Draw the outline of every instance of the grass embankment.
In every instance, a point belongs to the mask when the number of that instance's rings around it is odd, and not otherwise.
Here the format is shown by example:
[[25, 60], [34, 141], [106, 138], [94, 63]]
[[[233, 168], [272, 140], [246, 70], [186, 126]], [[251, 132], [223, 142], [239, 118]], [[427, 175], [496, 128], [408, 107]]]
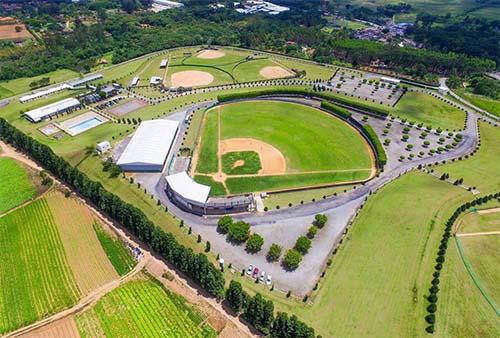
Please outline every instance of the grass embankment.
[[79, 314], [76, 318], [78, 328], [82, 337], [93, 336], [120, 337], [130, 336], [139, 337], [149, 336], [154, 337], [198, 337], [202, 338], [216, 337], [215, 331], [202, 321], [205, 319], [192, 308], [186, 305], [186, 301], [179, 296], [173, 294], [151, 277], [143, 276], [142, 278], [134, 280], [123, 285], [109, 293], [90, 309]]
[[131, 255], [128, 249], [127, 249], [122, 241], [116, 237], [104, 230], [100, 224], [96, 222], [93, 226], [99, 241], [107, 256], [109, 260], [114, 267], [117, 273], [121, 276], [126, 274], [133, 269], [136, 264], [136, 262]]
[[80, 295], [77, 284], [66, 257], [63, 244], [57, 228], [57, 225], [46, 199], [41, 199], [0, 218], [0, 258], [2, 265], [0, 272], [0, 333], [4, 333], [29, 324], [74, 304]]
[[496, 100], [482, 95], [478, 95], [474, 94], [467, 90], [463, 89], [460, 89], [455, 92], [463, 98], [467, 100], [474, 105], [495, 115], [500, 117], [500, 100]]
[[9, 158], [0, 158], [0, 214], [28, 200], [34, 196], [36, 192], [36, 189], [30, 181], [27, 173], [25, 169], [13, 159]]

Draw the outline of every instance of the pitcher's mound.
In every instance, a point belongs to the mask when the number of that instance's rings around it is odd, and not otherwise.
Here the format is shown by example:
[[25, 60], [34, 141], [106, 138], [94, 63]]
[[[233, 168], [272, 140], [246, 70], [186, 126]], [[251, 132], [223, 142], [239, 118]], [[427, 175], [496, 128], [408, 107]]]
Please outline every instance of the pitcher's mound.
[[202, 71], [181, 71], [175, 73], [171, 75], [171, 83], [172, 87], [192, 87], [208, 85], [214, 81], [214, 77], [210, 73]]
[[197, 57], [203, 59], [213, 59], [220, 58], [226, 55], [224, 54], [226, 53], [216, 50], [203, 50], [197, 54]]
[[260, 75], [267, 79], [281, 78], [286, 77], [293, 75], [291, 72], [279, 66], [268, 66], [263, 68], [259, 71]]

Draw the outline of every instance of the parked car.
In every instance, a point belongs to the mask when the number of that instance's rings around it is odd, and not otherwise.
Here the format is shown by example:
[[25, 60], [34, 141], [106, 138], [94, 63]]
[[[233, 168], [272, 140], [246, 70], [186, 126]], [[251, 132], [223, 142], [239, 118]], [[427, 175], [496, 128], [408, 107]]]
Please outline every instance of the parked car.
[[252, 277], [255, 278], [258, 276], [259, 271], [258, 267], [255, 267], [252, 274]]
[[247, 274], [250, 275], [251, 275], [253, 270], [253, 266], [254, 265], [250, 264], [247, 269]]
[[271, 285], [272, 283], [272, 277], [271, 275], [267, 275], [266, 283], [267, 285]]
[[266, 274], [265, 271], [262, 271], [260, 277], [260, 281], [263, 282], [265, 281]]

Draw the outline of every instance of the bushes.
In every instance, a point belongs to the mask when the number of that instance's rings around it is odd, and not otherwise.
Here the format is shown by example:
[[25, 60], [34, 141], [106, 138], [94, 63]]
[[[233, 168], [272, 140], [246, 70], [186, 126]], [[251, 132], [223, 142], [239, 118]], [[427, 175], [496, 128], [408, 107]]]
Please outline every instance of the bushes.
[[232, 280], [229, 285], [229, 287], [226, 291], [225, 295], [225, 299], [228, 303], [231, 309], [237, 314], [239, 314], [243, 308], [245, 301], [247, 296], [239, 282]]
[[267, 259], [270, 261], [276, 261], [278, 260], [280, 256], [282, 251], [282, 247], [275, 243], [273, 243], [270, 248], [267, 254]]
[[315, 236], [318, 230], [318, 229], [319, 228], [314, 225], [313, 225], [308, 229], [307, 236], [309, 239], [313, 239]]
[[327, 216], [323, 214], [318, 214], [314, 216], [316, 217], [315, 218], [314, 225], [321, 229], [321, 227], [322, 229], [328, 220]]
[[249, 224], [243, 221], [239, 221], [235, 223], [231, 223], [228, 230], [228, 235], [229, 239], [237, 243], [241, 243], [245, 242], [248, 238], [250, 233], [250, 228]]
[[384, 149], [377, 135], [373, 129], [370, 125], [363, 125], [362, 128], [365, 134], [371, 142], [375, 148], [377, 155], [379, 166], [384, 166], [387, 162], [387, 157]]
[[43, 166], [54, 175], [72, 187], [110, 217], [152, 248], [156, 252], [195, 281], [210, 294], [217, 297], [222, 297], [224, 293], [224, 278], [221, 272], [208, 260], [207, 256], [201, 253], [195, 254], [192, 250], [179, 243], [173, 235], [162, 230], [151, 222], [141, 210], [104, 189], [100, 183], [91, 180], [77, 168], [73, 167], [62, 158], [56, 155], [51, 148], [22, 133], [0, 117], [0, 138], [27, 154]]
[[340, 116], [345, 119], [349, 119], [350, 118], [352, 114], [346, 109], [331, 103], [327, 101], [322, 101], [321, 103], [321, 107], [326, 110], [330, 111]]
[[253, 233], [249, 238], [246, 244], [246, 250], [253, 253], [259, 252], [261, 250], [263, 243], [264, 245], [264, 240], [260, 235]]
[[291, 270], [295, 270], [299, 265], [302, 259], [302, 254], [298, 251], [294, 249], [289, 249], [286, 253], [282, 261], [283, 266], [288, 269]]
[[224, 216], [219, 219], [218, 224], [217, 230], [221, 233], [226, 234], [228, 231], [230, 226], [233, 222], [232, 218], [229, 216]]
[[306, 254], [311, 247], [311, 240], [305, 236], [300, 236], [297, 240], [295, 244], [294, 249], [303, 254], [303, 255]]

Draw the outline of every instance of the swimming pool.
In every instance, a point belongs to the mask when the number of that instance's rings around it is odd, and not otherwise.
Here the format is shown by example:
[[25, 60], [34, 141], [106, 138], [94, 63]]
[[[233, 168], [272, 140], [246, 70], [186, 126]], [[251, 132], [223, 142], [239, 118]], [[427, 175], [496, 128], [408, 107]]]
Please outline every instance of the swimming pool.
[[92, 117], [88, 119], [78, 123], [68, 128], [69, 131], [74, 135], [81, 133], [98, 125], [103, 123], [104, 122], [100, 119], [96, 117]]

